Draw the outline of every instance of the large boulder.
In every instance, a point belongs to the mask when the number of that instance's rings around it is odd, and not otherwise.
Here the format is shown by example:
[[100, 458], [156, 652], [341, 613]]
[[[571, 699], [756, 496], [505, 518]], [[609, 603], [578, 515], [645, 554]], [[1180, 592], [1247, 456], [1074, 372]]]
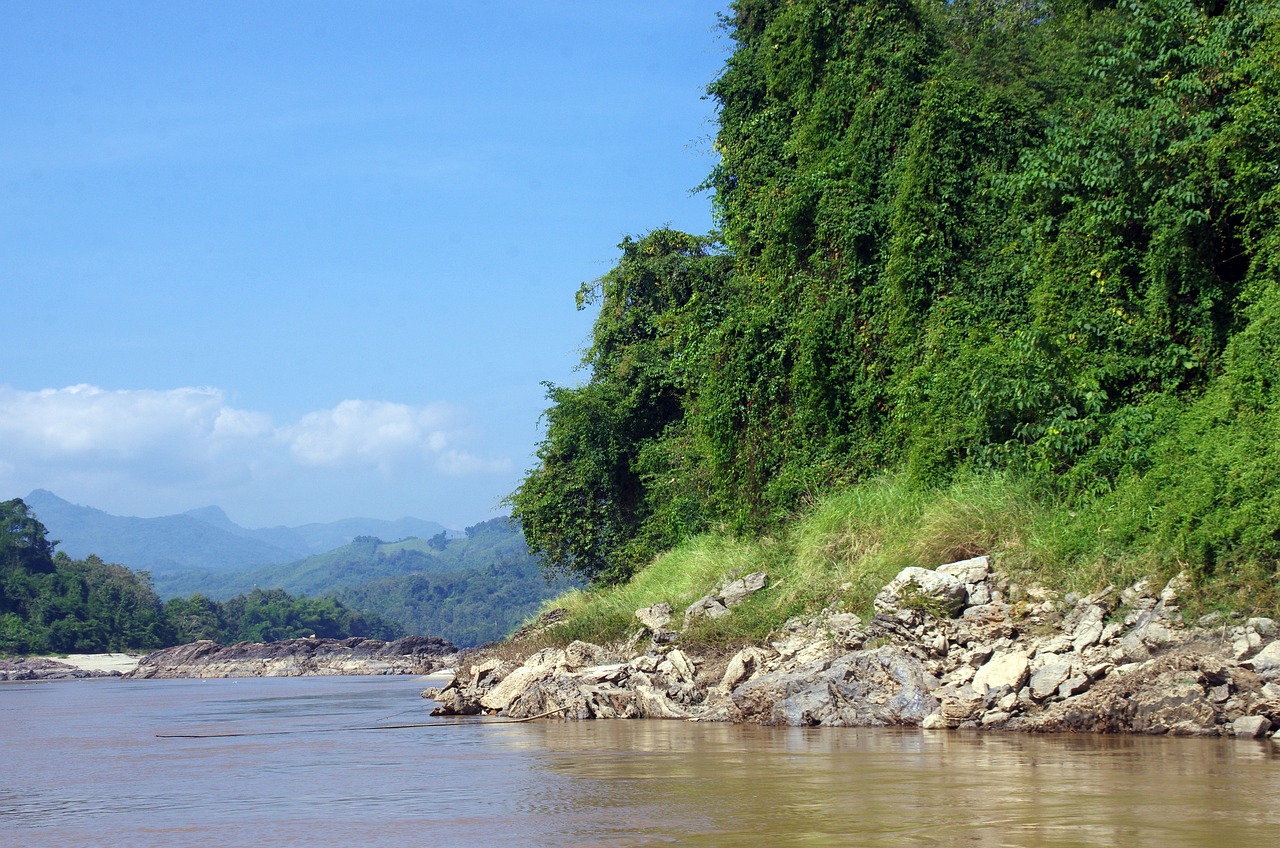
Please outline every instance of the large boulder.
[[1029, 674], [1029, 659], [1025, 653], [1018, 651], [1012, 651], [1007, 653], [996, 655], [990, 659], [978, 669], [970, 685], [979, 695], [984, 696], [989, 692], [1002, 690], [1017, 692], [1027, 682]]
[[695, 618], [703, 616], [715, 619], [729, 614], [731, 608], [741, 603], [752, 594], [764, 588], [767, 582], [766, 572], [759, 571], [727, 582], [719, 586], [713, 591], [695, 601], [685, 609], [684, 620], [686, 626]]
[[917, 567], [904, 568], [876, 597], [873, 604], [880, 613], [892, 614], [902, 609], [922, 610], [943, 617], [954, 616], [962, 610], [967, 600], [965, 584], [953, 576], [936, 571]]
[[1247, 667], [1253, 669], [1259, 676], [1268, 681], [1280, 678], [1280, 639], [1266, 645], [1250, 659], [1242, 663]]
[[480, 704], [486, 711], [499, 712], [506, 710], [509, 705], [536, 681], [542, 680], [555, 674], [558, 666], [563, 666], [566, 658], [565, 651], [561, 649], [547, 648], [536, 653], [530, 657], [518, 668], [508, 674], [479, 699]]
[[1189, 735], [1219, 735], [1220, 719], [1209, 691], [1230, 678], [1230, 672], [1218, 657], [1180, 650], [1149, 661], [1121, 666], [1097, 681], [1084, 693], [1048, 704], [1043, 711], [1018, 721], [1012, 726], [1018, 730]]
[[1071, 678], [1073, 669], [1071, 660], [1067, 657], [1060, 656], [1055, 654], [1047, 654], [1036, 658], [1035, 669], [1030, 676], [1029, 686], [1032, 697], [1038, 700], [1042, 700], [1056, 694], [1061, 686]]
[[635, 611], [635, 616], [645, 628], [655, 633], [663, 632], [672, 619], [672, 606], [666, 602], [661, 602]]
[[915, 726], [938, 709], [938, 701], [932, 693], [939, 683], [915, 657], [896, 647], [885, 646], [878, 649], [855, 651], [833, 660], [813, 663], [791, 670], [782, 670], [760, 675], [739, 686], [732, 694], [729, 716], [732, 720], [772, 725], [878, 726], [904, 725]]
[[1266, 716], [1252, 715], [1239, 717], [1231, 724], [1231, 733], [1238, 738], [1260, 738], [1265, 736], [1272, 730], [1272, 724]]

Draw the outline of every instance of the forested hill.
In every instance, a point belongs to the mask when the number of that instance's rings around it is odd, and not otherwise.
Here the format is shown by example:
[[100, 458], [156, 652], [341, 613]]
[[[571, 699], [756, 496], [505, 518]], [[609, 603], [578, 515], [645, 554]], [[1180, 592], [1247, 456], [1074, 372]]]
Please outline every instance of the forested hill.
[[571, 587], [567, 580], [548, 580], [527, 548], [519, 528], [502, 516], [470, 526], [459, 538], [440, 533], [428, 539], [412, 537], [390, 543], [367, 535], [335, 550], [282, 565], [261, 567], [232, 573], [184, 572], [155, 577], [156, 590], [164, 597], [194, 594], [220, 601], [268, 587], [295, 595], [322, 596], [400, 628], [401, 633], [441, 635], [462, 647], [502, 638], [536, 613], [545, 601]]
[[392, 638], [401, 635], [392, 623], [354, 610], [331, 598], [298, 598], [279, 590], [256, 590], [218, 603], [199, 595], [162, 604], [145, 575], [91, 555], [81, 561], [56, 550], [45, 527], [21, 499], [0, 502], [0, 656], [49, 652], [85, 652], [147, 650], [206, 638], [224, 642], [277, 640], [312, 635], [330, 638], [357, 636]]
[[578, 295], [600, 309], [580, 388], [552, 387], [545, 442], [512, 503], [532, 547], [553, 567], [603, 582], [624, 578], [661, 551], [700, 532], [772, 533], [825, 494], [891, 473], [925, 490], [963, 478], [1012, 480], [1075, 524], [1078, 557], [1143, 558], [1153, 567], [1270, 592], [1280, 552], [1280, 9], [1278, 2], [1033, 0], [1015, 3], [920, 0], [738, 0], [724, 22], [734, 50], [708, 91], [719, 105], [718, 165], [707, 181], [720, 229], [704, 237], [661, 229], [623, 243], [618, 266]]
[[[274, 573], [256, 573], [262, 582], [244, 580], [231, 591], [188, 589], [189, 597], [171, 597], [164, 602], [151, 587], [149, 576], [91, 555], [80, 561], [58, 551], [43, 524], [22, 500], [0, 501], [0, 655], [150, 649], [209, 638], [226, 644], [242, 641], [272, 641], [312, 635], [328, 638], [358, 636], [391, 639], [410, 634], [445, 634], [465, 646], [501, 638], [537, 612], [543, 601], [569, 587], [566, 581], [547, 581], [525, 546], [518, 528], [502, 517], [469, 527], [464, 538], [450, 539], [442, 532], [428, 540], [408, 539], [391, 545], [367, 536], [328, 557], [315, 557]], [[205, 573], [204, 580], [230, 580], [227, 575]]]

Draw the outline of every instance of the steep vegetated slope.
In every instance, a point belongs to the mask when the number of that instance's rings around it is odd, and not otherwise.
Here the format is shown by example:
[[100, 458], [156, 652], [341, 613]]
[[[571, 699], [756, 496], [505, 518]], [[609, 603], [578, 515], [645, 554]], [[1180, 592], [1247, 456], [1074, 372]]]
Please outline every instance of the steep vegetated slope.
[[[760, 540], [767, 557], [823, 568], [877, 542], [850, 505], [859, 486], [909, 501], [953, 554], [999, 550], [1047, 580], [1104, 579], [1124, 571], [1188, 572], [1204, 598], [1275, 611], [1280, 539], [1280, 8], [1274, 0], [1032, 0], [1028, 2], [737, 0], [724, 22], [735, 49], [709, 91], [719, 104], [718, 165], [708, 179], [720, 230], [702, 237], [661, 229], [623, 243], [619, 265], [579, 295], [600, 308], [580, 388], [554, 387], [538, 463], [511, 499], [530, 544], [550, 568], [604, 584], [626, 580], [664, 551], [710, 531]], [[792, 521], [838, 494], [844, 507], [824, 506], [803, 526]], [[931, 510], [929, 502], [956, 504], [950, 519]], [[813, 529], [838, 512], [844, 525]]]

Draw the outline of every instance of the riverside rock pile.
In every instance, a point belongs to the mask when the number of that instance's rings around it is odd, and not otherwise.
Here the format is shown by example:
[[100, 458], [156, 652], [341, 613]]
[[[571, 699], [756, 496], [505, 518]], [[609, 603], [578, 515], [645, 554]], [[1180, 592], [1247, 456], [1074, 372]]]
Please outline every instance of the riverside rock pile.
[[389, 642], [356, 637], [345, 639], [300, 638], [268, 643], [244, 642], [225, 647], [216, 642], [205, 640], [157, 651], [142, 658], [137, 668], [125, 677], [149, 679], [162, 678], [286, 677], [316, 675], [427, 674], [453, 664], [457, 647], [441, 638], [414, 636]]
[[[871, 620], [834, 609], [787, 623], [769, 644], [744, 646], [726, 661], [693, 655], [679, 646], [680, 632], [669, 628], [674, 615], [667, 604], [638, 610], [642, 630], [628, 644], [605, 647], [577, 641], [564, 648], [546, 648], [519, 662], [491, 654], [463, 664], [450, 684], [422, 693], [438, 702], [435, 715], [485, 714], [524, 718], [554, 713], [576, 719], [649, 717], [788, 725], [889, 726], [1261, 737], [1280, 727], [1280, 642], [1275, 621], [1261, 617], [1235, 622], [1213, 614], [1187, 625], [1177, 602], [1188, 586], [1181, 576], [1159, 589], [1144, 581], [1121, 591], [1111, 588], [1083, 597], [1012, 586], [981, 557], [931, 569], [907, 568], [878, 594]], [[684, 616], [732, 614], [732, 605], [767, 582], [761, 573], [736, 582], [752, 587], [725, 604], [724, 588], [692, 605]]]

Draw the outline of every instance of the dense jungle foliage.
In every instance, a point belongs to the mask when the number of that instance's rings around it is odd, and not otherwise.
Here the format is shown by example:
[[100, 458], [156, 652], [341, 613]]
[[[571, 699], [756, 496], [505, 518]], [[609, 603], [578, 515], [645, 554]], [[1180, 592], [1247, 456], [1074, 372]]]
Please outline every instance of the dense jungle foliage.
[[617, 267], [579, 292], [579, 302], [600, 307], [580, 387], [551, 386], [539, 461], [510, 500], [530, 544], [548, 569], [605, 584], [626, 579], [667, 548], [711, 530], [745, 538], [775, 535], [824, 497], [887, 477], [933, 492], [966, 480], [999, 480], [1061, 517], [1059, 556], [1100, 562], [1140, 559], [1156, 572], [1185, 569], [1201, 583], [1274, 605], [1280, 526], [1280, 3], [1212, 0], [736, 0], [724, 22], [734, 50], [709, 92], [719, 106], [718, 164], [708, 179], [719, 231], [702, 237], [661, 229], [623, 242]]
[[358, 613], [335, 599], [294, 597], [280, 590], [256, 590], [220, 602], [198, 595], [163, 603], [150, 586], [149, 576], [92, 556], [76, 561], [58, 551], [43, 526], [20, 499], [0, 502], [0, 655], [120, 651], [157, 648], [207, 638], [226, 644], [242, 641], [269, 641], [311, 635], [335, 638], [351, 636], [395, 638], [400, 632], [376, 616]]

